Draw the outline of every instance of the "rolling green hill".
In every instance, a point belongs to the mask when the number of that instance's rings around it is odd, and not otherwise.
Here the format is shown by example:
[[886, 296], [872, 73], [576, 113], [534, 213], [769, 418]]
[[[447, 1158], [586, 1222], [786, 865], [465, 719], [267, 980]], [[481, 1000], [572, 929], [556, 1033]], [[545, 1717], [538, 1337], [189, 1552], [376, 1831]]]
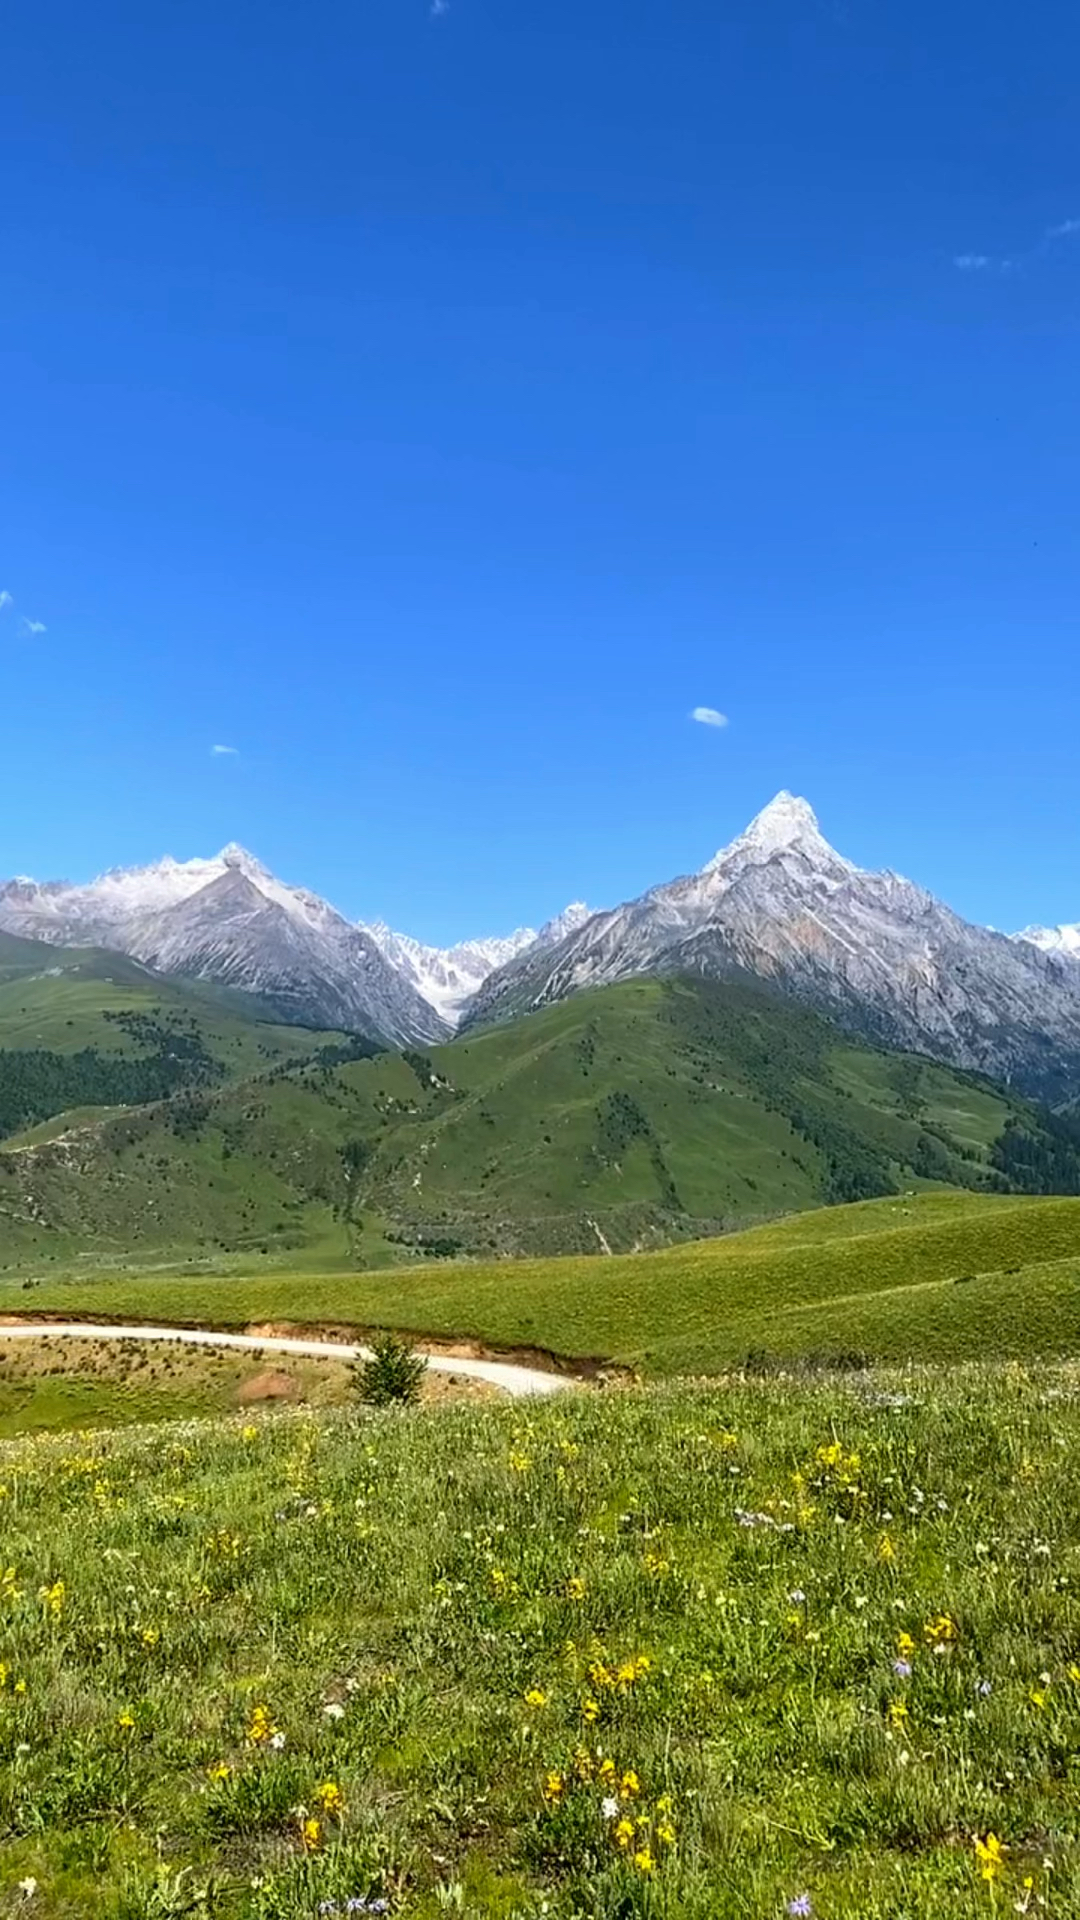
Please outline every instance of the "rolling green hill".
[[[323, 1046], [310, 1062], [280, 1058], [255, 1077], [221, 1085], [226, 1065], [164, 1099], [104, 1118], [94, 1112], [16, 1137], [0, 1155], [0, 1270], [87, 1254], [236, 1264], [285, 1257], [306, 1265], [353, 1267], [431, 1256], [618, 1252], [719, 1232], [817, 1205], [943, 1185], [986, 1191], [1080, 1191], [1080, 1153], [1069, 1127], [990, 1083], [910, 1056], [890, 1055], [852, 1043], [821, 1019], [740, 984], [637, 981], [588, 995], [429, 1052], [349, 1059], [349, 1044]], [[235, 1058], [273, 1043], [247, 1028], [226, 1035]], [[79, 1105], [97, 1109], [101, 1098], [84, 1091]]]
[[[752, 1361], [763, 1368], [812, 1358], [826, 1364], [856, 1359], [942, 1361], [1080, 1354], [1080, 1200], [924, 1192], [805, 1213], [755, 1229], [646, 1254], [424, 1266], [365, 1274], [273, 1273], [247, 1277], [134, 1273], [43, 1284], [30, 1295], [34, 1312], [232, 1327], [275, 1322], [397, 1328], [417, 1337], [473, 1338], [497, 1349], [536, 1349], [569, 1359], [614, 1362], [657, 1374], [706, 1373]], [[27, 1295], [0, 1282], [0, 1308], [26, 1309]]]
[[73, 1108], [95, 1110], [144, 1104], [195, 1087], [245, 1079], [278, 1062], [303, 1059], [341, 1038], [267, 1022], [258, 1003], [221, 989], [164, 978], [125, 956], [96, 949], [63, 949], [0, 932], [0, 1139], [9, 1139]]

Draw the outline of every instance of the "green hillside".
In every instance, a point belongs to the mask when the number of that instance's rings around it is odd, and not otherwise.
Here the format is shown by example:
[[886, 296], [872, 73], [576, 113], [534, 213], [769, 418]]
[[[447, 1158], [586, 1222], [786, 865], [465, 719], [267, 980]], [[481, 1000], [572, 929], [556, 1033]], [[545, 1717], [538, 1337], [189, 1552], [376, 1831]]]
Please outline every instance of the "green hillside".
[[222, 989], [164, 978], [124, 956], [96, 949], [65, 949], [0, 933], [0, 1139], [10, 1139], [69, 1110], [142, 1105], [194, 1087], [245, 1079], [282, 1061], [305, 1059], [340, 1036], [318, 1034], [265, 1021], [259, 1003]]
[[[809, 1359], [826, 1364], [856, 1359], [945, 1361], [1080, 1353], [1080, 1200], [928, 1192], [806, 1213], [753, 1230], [644, 1255], [446, 1264], [363, 1274], [184, 1275], [141, 1272], [40, 1284], [30, 1296], [34, 1312], [232, 1327], [276, 1322], [398, 1328], [418, 1337], [472, 1337], [496, 1349], [532, 1348], [571, 1360], [612, 1362], [659, 1374], [714, 1372], [751, 1360], [762, 1368]], [[28, 1297], [10, 1280], [0, 1287], [0, 1309], [25, 1309]]]
[[[84, 1110], [69, 1129], [55, 1121], [59, 1092], [0, 1153], [0, 1267], [85, 1253], [219, 1260], [294, 1255], [347, 1268], [426, 1256], [623, 1252], [708, 1235], [815, 1206], [941, 1185], [987, 1191], [1080, 1191], [1080, 1133], [990, 1083], [911, 1057], [885, 1054], [850, 1042], [819, 1017], [734, 984], [639, 981], [578, 998], [515, 1023], [421, 1053], [352, 1058], [350, 1043], [322, 1045], [310, 1061], [288, 1059], [285, 1047], [313, 1046], [312, 1036], [245, 1024], [203, 1007], [100, 1008], [100, 1019], [144, 1053], [112, 1062], [112, 1075], [182, 1075], [178, 1090], [160, 1084], [156, 1101], [101, 1118], [110, 1097], [96, 1086], [104, 1049], [93, 1049], [74, 1102]], [[0, 1054], [0, 1097], [11, 1103], [11, 1063], [32, 1055]]]

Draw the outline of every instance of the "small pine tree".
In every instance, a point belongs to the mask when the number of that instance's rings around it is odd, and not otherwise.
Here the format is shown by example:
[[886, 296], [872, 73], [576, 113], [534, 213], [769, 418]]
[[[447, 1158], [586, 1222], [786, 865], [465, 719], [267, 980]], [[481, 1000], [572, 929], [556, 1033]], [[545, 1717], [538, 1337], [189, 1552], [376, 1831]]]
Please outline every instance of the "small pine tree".
[[427, 1366], [426, 1357], [415, 1352], [404, 1340], [389, 1332], [373, 1342], [369, 1356], [354, 1362], [353, 1375], [357, 1396], [366, 1404], [378, 1407], [415, 1404], [419, 1398], [423, 1379]]

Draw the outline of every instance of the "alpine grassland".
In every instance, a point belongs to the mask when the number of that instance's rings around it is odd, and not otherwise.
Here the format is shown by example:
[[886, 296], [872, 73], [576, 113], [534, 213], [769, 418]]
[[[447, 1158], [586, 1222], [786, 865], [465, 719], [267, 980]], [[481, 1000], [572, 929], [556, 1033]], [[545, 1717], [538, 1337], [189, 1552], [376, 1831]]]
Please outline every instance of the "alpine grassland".
[[442, 1046], [376, 1054], [365, 1042], [241, 1022], [200, 1000], [168, 1005], [151, 977], [142, 1008], [100, 1006], [100, 988], [78, 978], [71, 992], [92, 993], [98, 1037], [62, 1052], [67, 981], [15, 982], [18, 1006], [40, 988], [43, 1006], [16, 1032], [0, 1019], [0, 1272], [87, 1255], [113, 1259], [293, 1262], [349, 1270], [452, 1259], [622, 1253], [715, 1235], [809, 1208], [945, 1187], [980, 1193], [1080, 1193], [1080, 1126], [978, 1076], [855, 1043], [816, 1015], [746, 983], [638, 980], [587, 994]]
[[759, 1365], [826, 1360], [840, 1354], [881, 1362], [1080, 1355], [1080, 1199], [922, 1192], [803, 1213], [744, 1232], [634, 1255], [449, 1263], [348, 1274], [284, 1269], [276, 1273], [130, 1268], [94, 1274], [73, 1266], [64, 1277], [0, 1281], [0, 1312], [234, 1328], [280, 1323], [405, 1332], [413, 1338], [472, 1339], [497, 1350], [536, 1349], [566, 1361], [613, 1363], [651, 1375], [710, 1373], [753, 1359]]
[[784, 1920], [979, 1920], [1015, 1913], [1076, 1916], [1080, 1903], [1080, 1372], [1012, 1367], [571, 1391], [544, 1403], [321, 1413], [293, 1411], [89, 1435], [22, 1438], [0, 1448], [4, 1540], [0, 1584], [0, 1912], [116, 1920], [305, 1920], [347, 1914], [500, 1916], [500, 1920]]

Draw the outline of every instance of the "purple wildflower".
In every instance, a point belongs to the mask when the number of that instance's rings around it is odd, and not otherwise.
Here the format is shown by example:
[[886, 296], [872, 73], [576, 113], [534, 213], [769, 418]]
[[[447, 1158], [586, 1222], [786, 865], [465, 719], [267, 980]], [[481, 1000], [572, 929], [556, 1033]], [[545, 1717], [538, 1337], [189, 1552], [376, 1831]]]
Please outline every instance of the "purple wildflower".
[[787, 1907], [787, 1913], [794, 1920], [806, 1920], [812, 1913], [812, 1903], [809, 1893], [802, 1893], [788, 1902]]
[[896, 1675], [903, 1679], [910, 1678], [912, 1671], [911, 1663], [905, 1659], [900, 1658], [893, 1662], [893, 1670]]

